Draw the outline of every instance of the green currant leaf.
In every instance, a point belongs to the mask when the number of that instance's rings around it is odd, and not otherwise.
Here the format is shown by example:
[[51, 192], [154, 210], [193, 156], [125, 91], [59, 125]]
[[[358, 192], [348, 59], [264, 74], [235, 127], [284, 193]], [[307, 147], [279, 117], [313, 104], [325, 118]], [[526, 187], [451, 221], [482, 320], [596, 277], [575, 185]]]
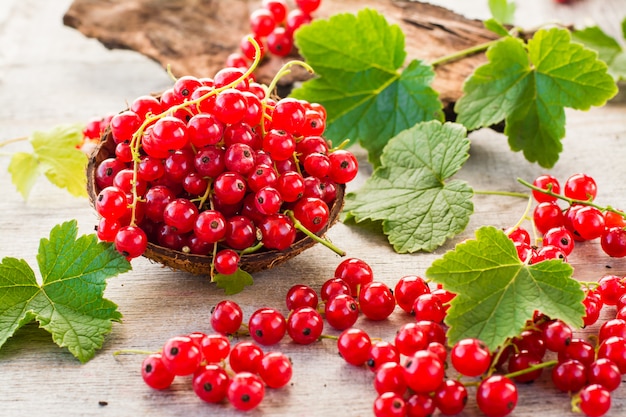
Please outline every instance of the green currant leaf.
[[429, 87], [435, 75], [432, 66], [414, 59], [404, 70], [399, 71], [406, 57], [404, 37], [398, 25], [390, 25], [380, 13], [370, 9], [365, 9], [356, 14], [338, 14], [327, 20], [317, 20], [296, 32], [295, 40], [300, 52], [307, 62], [315, 70], [317, 77], [305, 82], [292, 92], [291, 96], [323, 104], [327, 112], [327, 129], [324, 135], [337, 145], [347, 138], [359, 142], [369, 153], [369, 160], [377, 166], [383, 147], [391, 137], [421, 121], [434, 120], [443, 120], [442, 105], [435, 90]]
[[43, 173], [51, 183], [70, 192], [73, 196], [86, 197], [86, 181], [85, 170], [88, 160], [87, 156], [76, 146], [83, 142], [83, 126], [78, 124], [60, 125], [46, 132], [35, 131], [29, 139], [34, 152], [30, 154], [20, 152], [13, 155], [9, 168], [13, 182], [23, 197], [27, 198], [34, 183], [39, 174]]
[[4, 258], [0, 265], [0, 347], [23, 325], [35, 320], [52, 335], [54, 342], [61, 347], [65, 347], [82, 362], [88, 361], [102, 345], [105, 335], [111, 331], [113, 321], [120, 321], [121, 315], [117, 310], [117, 305], [103, 297], [107, 278], [130, 270], [130, 263], [109, 243], [99, 242], [94, 234], [77, 237], [77, 221], [69, 221], [53, 228], [48, 239], [41, 239], [37, 259], [42, 278], [42, 285], [38, 284], [32, 269], [25, 261], [13, 258]]
[[249, 273], [238, 268], [236, 272], [230, 275], [220, 274], [215, 274], [213, 277], [213, 282], [215, 282], [218, 288], [223, 289], [226, 295], [231, 295], [236, 294], [242, 291], [247, 286], [253, 285], [253, 278]]
[[508, 30], [499, 21], [493, 18], [484, 21], [483, 23], [486, 29], [487, 29], [503, 37], [507, 36], [511, 36]]
[[396, 251], [400, 253], [410, 253], [418, 251], [432, 251], [441, 245], [449, 238], [464, 230], [473, 211], [472, 195], [473, 191], [465, 182], [457, 180], [446, 181], [457, 172], [468, 158], [469, 142], [465, 128], [459, 124], [430, 121], [421, 123], [402, 132], [389, 141], [382, 154], [381, 163], [361, 189], [346, 196], [345, 214], [359, 222], [365, 220], [382, 221], [383, 230]]
[[507, 24], [511, 24], [514, 22], [514, 18], [516, 7], [515, 1], [511, 0], [489, 0], [488, 5], [493, 18], [502, 23]]
[[[572, 32], [572, 39], [585, 45], [585, 46], [598, 52], [598, 58], [607, 64], [609, 73], [617, 80], [622, 79], [626, 79], [626, 53], [618, 41], [604, 32], [599, 26], [591, 26], [580, 30], [576, 30]], [[622, 23], [624, 38], [626, 38], [626, 18]]]
[[505, 130], [511, 150], [523, 152], [526, 159], [547, 168], [552, 167], [557, 161], [562, 148], [561, 140], [565, 134], [565, 121], [564, 106], [579, 110], [587, 110], [592, 106], [601, 106], [618, 92], [614, 79], [607, 73], [607, 64], [597, 59], [596, 53], [571, 40], [569, 30], [554, 28], [549, 30], [539, 30], [526, 46], [521, 40], [510, 37], [504, 38], [490, 47], [486, 54], [489, 62], [477, 68], [464, 85], [464, 95], [455, 105], [458, 121], [470, 129], [489, 126], [505, 120]]
[[12, 181], [22, 196], [25, 200], [28, 198], [29, 194], [39, 175], [39, 165], [37, 159], [33, 154], [22, 152], [18, 152], [13, 154], [9, 165], [8, 170], [11, 175]]
[[506, 339], [518, 335], [527, 321], [533, 319], [534, 311], [538, 310], [552, 318], [559, 319], [577, 328], [582, 327], [585, 311], [582, 301], [585, 295], [578, 281], [572, 278], [573, 268], [560, 260], [552, 260], [526, 266], [519, 259], [513, 243], [502, 231], [486, 225], [475, 232], [476, 238], [465, 241], [436, 261], [427, 269], [426, 276], [457, 296], [452, 301], [446, 317], [446, 323], [449, 327], [448, 336], [451, 346], [463, 338], [477, 338], [485, 342], [492, 351], [503, 344]]

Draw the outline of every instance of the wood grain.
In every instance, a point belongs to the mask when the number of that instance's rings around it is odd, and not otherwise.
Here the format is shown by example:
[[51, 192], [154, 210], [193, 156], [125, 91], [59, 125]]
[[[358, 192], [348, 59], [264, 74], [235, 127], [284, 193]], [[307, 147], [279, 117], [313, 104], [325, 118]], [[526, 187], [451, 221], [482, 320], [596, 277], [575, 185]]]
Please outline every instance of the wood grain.
[[[258, 1], [243, 0], [221, 1], [201, 1], [173, 0], [165, 2], [152, 0], [112, 1], [75, 0], [64, 16], [64, 23], [101, 42], [108, 48], [118, 48], [135, 50], [155, 60], [165, 67], [170, 66], [173, 73], [177, 76], [188, 74], [199, 76], [210, 76], [223, 67], [228, 55], [239, 50], [239, 40], [249, 32], [247, 15], [259, 5]], [[484, 28], [480, 20], [468, 19], [448, 9], [423, 2], [399, 0], [376, 0], [365, 3], [358, 0], [324, 1], [316, 16], [322, 18], [345, 12], [354, 13], [366, 7], [372, 8], [383, 14], [390, 22], [398, 25], [405, 34], [408, 58], [430, 61], [463, 49], [496, 39], [496, 35]], [[439, 92], [445, 108], [460, 97], [463, 80], [479, 65], [484, 62], [484, 54], [477, 54], [437, 68], [433, 87]], [[273, 57], [264, 61], [255, 74], [260, 82], [269, 84], [286, 59]], [[307, 79], [309, 75], [303, 69], [294, 69], [293, 73], [281, 80], [281, 85], [289, 87], [294, 81]]]
[[[54, 345], [48, 333], [31, 323], [22, 329], [0, 349], [0, 416], [182, 416], [197, 415], [242, 416], [229, 406], [203, 404], [191, 391], [189, 378], [179, 378], [171, 389], [159, 393], [146, 387], [140, 378], [141, 355], [113, 355], [117, 351], [132, 349], [157, 351], [168, 337], [193, 331], [211, 331], [208, 321], [211, 307], [224, 298], [223, 292], [201, 277], [173, 271], [142, 258], [135, 260], [131, 272], [109, 280], [105, 296], [117, 303], [124, 316], [122, 324], [115, 324], [95, 358], [83, 366], [65, 350]], [[122, 109], [137, 95], [160, 90], [170, 82], [160, 66], [140, 55], [124, 51], [110, 51], [59, 23], [71, 1], [7, 0], [0, 11], [0, 141], [69, 122], [83, 121], [91, 117]], [[343, 364], [331, 339], [305, 347], [285, 341], [266, 350], [281, 350], [293, 358], [294, 378], [288, 388], [269, 391], [262, 405], [248, 416], [370, 416], [375, 394], [370, 371]], [[588, 112], [567, 111], [567, 133], [560, 161], [550, 172], [563, 180], [575, 172], [589, 172], [599, 183], [598, 203], [626, 208], [625, 160], [626, 156], [626, 103], [617, 101]], [[77, 219], [82, 233], [92, 233], [96, 218], [87, 200], [74, 198], [40, 178], [26, 203], [15, 190], [7, 173], [8, 157], [0, 156], [0, 257], [21, 257], [35, 267], [39, 239], [47, 236], [54, 225], [70, 219]], [[432, 262], [460, 241], [471, 236], [477, 227], [487, 224], [505, 228], [515, 223], [523, 215], [525, 200], [481, 195], [474, 196], [475, 211], [465, 232], [431, 254], [395, 255], [383, 236], [366, 228], [337, 224], [327, 235], [350, 256], [362, 258], [372, 265], [376, 279], [392, 285], [404, 274], [423, 274]], [[342, 259], [319, 244], [277, 268], [254, 275], [255, 285], [232, 297], [248, 317], [257, 307], [274, 306], [285, 312], [284, 297], [289, 286], [302, 282], [318, 289]], [[531, 179], [544, 171], [526, 162], [520, 154], [510, 152], [504, 136], [484, 128], [471, 134], [471, 156], [457, 176], [478, 190], [524, 191], [515, 178]], [[555, 391], [546, 374], [534, 384], [520, 386], [520, 401], [512, 417], [573, 417], [569, 396]], [[626, 275], [626, 259], [611, 259], [602, 254], [597, 241], [580, 244], [570, 259], [579, 280], [596, 280], [606, 272]], [[603, 16], [606, 22], [614, 22], [624, 0], [581, 1], [567, 8], [546, 7], [546, 0], [527, 0], [519, 11], [546, 20], [555, 18], [555, 9], [582, 19], [592, 8], [611, 12]], [[399, 326], [413, 318], [398, 311], [388, 320], [379, 323], [361, 319], [357, 324], [374, 336], [390, 340]], [[626, 389], [623, 385], [613, 394], [613, 407], [607, 417], [623, 416], [626, 411]], [[350, 189], [355, 189], [371, 174], [363, 152], [355, 148], [363, 163], [360, 175]], [[461, 417], [480, 417], [470, 390], [470, 400]], [[1, 149], [6, 153], [30, 150], [27, 142]], [[447, 0], [449, 7], [468, 8], [469, 1]], [[597, 325], [576, 334], [587, 338], [597, 331]], [[604, 310], [602, 321], [615, 313], [614, 307]], [[329, 328], [325, 333], [338, 334]]]

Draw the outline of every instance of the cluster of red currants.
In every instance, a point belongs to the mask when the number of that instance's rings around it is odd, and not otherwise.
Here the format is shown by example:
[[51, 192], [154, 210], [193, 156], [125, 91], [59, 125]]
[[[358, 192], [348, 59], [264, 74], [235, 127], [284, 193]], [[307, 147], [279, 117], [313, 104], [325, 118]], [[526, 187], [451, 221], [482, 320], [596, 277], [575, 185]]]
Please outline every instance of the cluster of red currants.
[[258, 345], [250, 342], [240, 342], [231, 347], [229, 338], [220, 334], [205, 334], [201, 332], [195, 332], [188, 335], [176, 336], [167, 340], [160, 352], [149, 354], [142, 362], [142, 376], [146, 384], [154, 389], [161, 390], [169, 387], [177, 376], [191, 376], [193, 390], [200, 399], [210, 403], [223, 403], [225, 399], [236, 408], [245, 411], [250, 410], [258, 406], [264, 398], [266, 388], [282, 388], [292, 379], [292, 364], [286, 355], [278, 351], [264, 353]]
[[331, 149], [324, 136], [326, 112], [322, 105], [289, 98], [274, 100], [262, 85], [250, 80], [242, 69], [227, 67], [217, 72], [213, 78], [181, 77], [159, 97], [141, 96], [132, 101], [129, 109], [113, 116], [110, 123], [111, 137], [115, 144], [115, 155], [100, 162], [95, 171], [95, 180], [98, 191], [94, 207], [101, 217], [96, 233], [101, 240], [114, 242], [117, 250], [129, 258], [143, 255], [149, 241], [172, 250], [201, 255], [213, 255], [214, 268], [218, 273], [233, 274], [237, 270], [241, 252], [260, 248], [282, 250], [287, 248], [299, 237], [298, 230], [316, 234], [328, 224], [331, 205], [336, 199], [338, 187], [352, 180], [358, 172], [358, 162], [351, 152], [341, 149]]
[[[571, 175], [566, 181], [561, 194], [561, 185], [556, 177], [549, 175], [541, 175], [534, 180], [532, 186], [532, 194], [537, 203], [533, 213], [533, 221], [537, 231], [543, 235], [539, 249], [532, 244], [530, 235], [526, 229], [519, 227], [513, 229], [508, 232], [510, 238], [514, 241], [520, 259], [531, 264], [547, 259], [562, 259], [567, 262], [567, 256], [571, 254], [577, 241], [587, 241], [599, 238], [603, 251], [611, 257], [626, 257], [626, 219], [623, 212], [609, 207], [600, 207], [593, 203], [597, 193], [597, 185], [593, 178], [583, 173]], [[562, 208], [558, 201], [565, 201], [568, 207]]]
[[310, 23], [313, 19], [312, 14], [321, 5], [321, 0], [296, 0], [296, 8], [289, 10], [286, 0], [263, 0], [262, 7], [255, 10], [250, 14], [249, 20], [251, 33], [244, 36], [240, 42], [240, 52], [234, 52], [227, 57], [226, 66], [245, 68], [249, 67], [249, 61], [254, 60], [257, 52], [255, 47], [249, 39], [253, 38], [260, 47], [260, 53], [263, 57], [267, 51], [279, 57], [286, 57], [292, 52], [294, 44], [294, 32], [302, 26]]

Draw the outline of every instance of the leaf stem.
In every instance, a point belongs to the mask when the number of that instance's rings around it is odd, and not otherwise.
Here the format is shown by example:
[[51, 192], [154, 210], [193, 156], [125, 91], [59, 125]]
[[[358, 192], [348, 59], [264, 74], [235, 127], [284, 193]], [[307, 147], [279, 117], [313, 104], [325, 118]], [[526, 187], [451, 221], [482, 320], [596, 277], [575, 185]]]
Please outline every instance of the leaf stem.
[[27, 136], [22, 136], [24, 137], [20, 137], [4, 140], [5, 141], [0, 141], [0, 148], [10, 144], [20, 142], [25, 141], [29, 139]]
[[487, 195], [495, 195], [513, 197], [528, 199], [530, 195], [526, 193], [513, 192], [501, 191], [479, 190], [474, 190], [474, 194]]
[[495, 40], [473, 46], [469, 48], [452, 53], [436, 59], [430, 62], [433, 67], [449, 63], [486, 50], [491, 46], [500, 41], [501, 38]]
[[119, 350], [112, 352], [113, 356], [116, 356], [126, 354], [137, 354], [148, 355], [156, 352], [152, 351], [143, 350], [131, 349], [121, 349], [123, 350]]

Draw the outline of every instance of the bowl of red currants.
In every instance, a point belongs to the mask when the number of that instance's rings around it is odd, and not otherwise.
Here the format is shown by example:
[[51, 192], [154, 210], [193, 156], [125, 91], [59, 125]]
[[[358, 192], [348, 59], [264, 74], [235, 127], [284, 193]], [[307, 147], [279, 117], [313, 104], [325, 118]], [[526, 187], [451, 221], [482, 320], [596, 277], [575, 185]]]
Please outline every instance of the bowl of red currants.
[[92, 204], [99, 216], [96, 232], [100, 240], [113, 243], [118, 251], [129, 259], [143, 256], [172, 268], [196, 274], [234, 274], [240, 269], [250, 273], [271, 268], [290, 259], [317, 243], [321, 243], [338, 253], [343, 253], [323, 236], [338, 219], [344, 202], [345, 185], [357, 175], [358, 167], [357, 158], [347, 150], [333, 147], [323, 136], [326, 120], [325, 110], [321, 105], [291, 98], [271, 97], [266, 87], [256, 83], [241, 69], [228, 67], [221, 70], [212, 78], [180, 77], [172, 87], [161, 94], [140, 96], [131, 102], [129, 108], [113, 116], [89, 162], [87, 170], [88, 193]]

